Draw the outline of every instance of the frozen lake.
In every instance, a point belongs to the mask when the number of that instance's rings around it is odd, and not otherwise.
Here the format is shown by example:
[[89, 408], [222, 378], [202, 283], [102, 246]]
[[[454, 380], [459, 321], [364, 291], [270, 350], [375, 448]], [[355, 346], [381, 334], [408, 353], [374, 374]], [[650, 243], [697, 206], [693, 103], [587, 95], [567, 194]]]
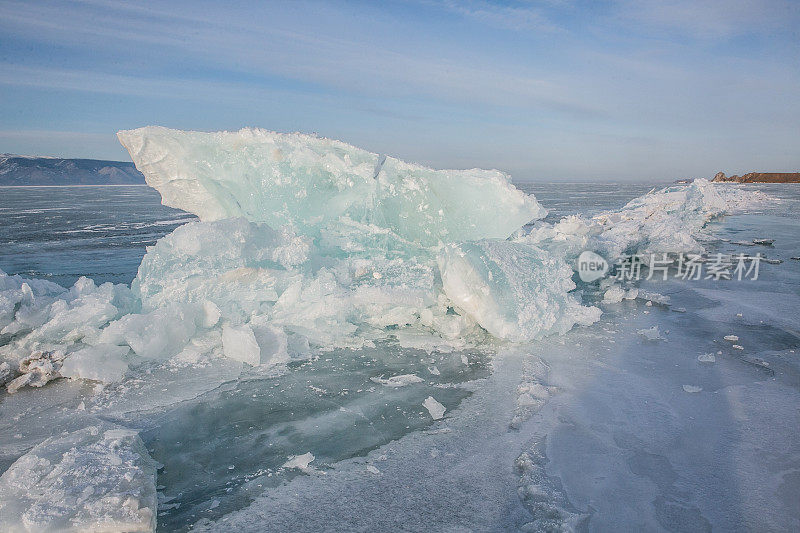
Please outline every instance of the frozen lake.
[[[705, 247], [711, 253], [761, 253], [782, 263], [764, 263], [757, 280], [643, 280], [639, 298], [596, 303], [604, 314], [594, 324], [531, 342], [433, 350], [380, 341], [358, 348], [337, 348], [276, 366], [245, 368], [230, 359], [143, 361], [123, 381], [103, 387], [84, 380], [54, 380], [41, 389], [26, 388], [0, 399], [0, 473], [45, 438], [101, 421], [135, 429], [156, 462], [159, 530], [353, 530], [368, 531], [627, 530], [704, 531], [796, 530], [800, 525], [800, 411], [800, 260], [800, 224], [795, 217], [800, 194], [787, 186], [752, 186], [782, 200], [756, 210], [712, 221]], [[146, 187], [0, 189], [0, 270], [69, 286], [82, 274], [101, 282], [130, 283], [148, 246], [194, 216], [160, 205], [158, 193]], [[550, 211], [546, 223], [576, 212], [590, 217], [619, 207], [653, 188], [651, 184], [522, 184]], [[430, 396], [446, 410], [441, 421], [424, 404]], [[314, 461], [295, 469], [286, 461], [311, 452]], [[773, 246], [755, 248], [734, 243], [774, 238]], [[649, 340], [639, 332], [656, 326], [662, 338]], [[418, 379], [393, 383], [388, 377], [412, 375]]]

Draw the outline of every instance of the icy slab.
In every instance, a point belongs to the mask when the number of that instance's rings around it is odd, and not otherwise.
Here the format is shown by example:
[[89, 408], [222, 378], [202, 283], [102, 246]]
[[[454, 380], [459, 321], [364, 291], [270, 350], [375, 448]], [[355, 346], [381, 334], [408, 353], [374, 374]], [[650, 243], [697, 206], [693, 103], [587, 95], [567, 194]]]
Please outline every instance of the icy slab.
[[379, 377], [374, 377], [370, 378], [371, 381], [391, 388], [403, 387], [411, 384], [424, 382], [423, 379], [414, 374], [404, 374], [387, 378]]
[[149, 185], [160, 192], [164, 204], [197, 214], [203, 222], [238, 216], [278, 228], [289, 224], [302, 234], [317, 235], [321, 229], [342, 218], [386, 228], [405, 239], [425, 245], [482, 238], [505, 238], [529, 221], [545, 216], [546, 212], [535, 199], [514, 188], [508, 176], [498, 171], [474, 170], [435, 170], [372, 153], [337, 141], [299, 133], [285, 134], [259, 129], [209, 133], [172, 130], [159, 126], [118, 132], [119, 140], [126, 148]]
[[423, 402], [422, 406], [423, 405], [429, 413], [434, 420], [438, 420], [443, 418], [446, 408], [432, 396], [428, 396]]
[[14, 462], [0, 478], [0, 530], [12, 532], [43, 531], [124, 531], [135, 532], [154, 531], [156, 524], [156, 463], [151, 459], [136, 432], [106, 423], [98, 423], [79, 430], [45, 440]]
[[641, 329], [637, 331], [637, 334], [649, 341], [664, 340], [664, 338], [661, 333], [658, 326], [652, 326], [651, 328]]
[[128, 346], [98, 345], [81, 349], [69, 355], [62, 365], [60, 371], [61, 377], [82, 378], [107, 383], [120, 382], [128, 369], [127, 356], [129, 351]]
[[596, 322], [601, 313], [598, 308], [582, 306], [570, 292], [576, 287], [572, 279], [572, 270], [561, 257], [523, 243], [484, 240], [476, 242], [446, 245], [441, 250], [438, 260], [444, 292], [459, 312], [469, 316], [495, 337], [515, 341], [531, 340], [550, 334], [563, 334], [577, 324], [586, 325]]
[[312, 471], [314, 467], [310, 467], [310, 463], [315, 460], [315, 456], [310, 452], [300, 455], [292, 456], [283, 464], [283, 468], [292, 469], [296, 469], [307, 473]]

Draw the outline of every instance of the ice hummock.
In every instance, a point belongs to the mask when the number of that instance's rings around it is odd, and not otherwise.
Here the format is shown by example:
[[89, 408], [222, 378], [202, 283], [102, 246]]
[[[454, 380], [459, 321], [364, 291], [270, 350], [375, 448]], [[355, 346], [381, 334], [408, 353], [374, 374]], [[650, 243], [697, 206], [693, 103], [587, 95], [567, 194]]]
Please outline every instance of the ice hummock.
[[[554, 224], [539, 222], [527, 233], [521, 226], [545, 213], [536, 200], [513, 187], [506, 176], [494, 171], [437, 171], [370, 153], [336, 141], [297, 134], [280, 134], [261, 130], [215, 133], [184, 132], [151, 127], [118, 134], [165, 203], [196, 212], [203, 220], [183, 225], [148, 249], [132, 287], [107, 283], [100, 286], [83, 277], [68, 291], [54, 284], [0, 273], [0, 333], [7, 339], [0, 349], [9, 379], [32, 368], [38, 373], [21, 379], [18, 383], [38, 386], [63, 375], [110, 383], [124, 379], [126, 372], [147, 360], [176, 360], [190, 364], [227, 356], [248, 366], [268, 366], [306, 357], [318, 350], [367, 347], [384, 340], [426, 350], [482, 345], [489, 337], [512, 342], [527, 341], [595, 322], [599, 316], [598, 300], [578, 291], [571, 266], [582, 249], [598, 250], [611, 262], [624, 253], [648, 251], [687, 251], [700, 249], [704, 227], [713, 218], [759, 202], [758, 195], [715, 186], [703, 180], [650, 193], [615, 211], [588, 218], [569, 216]], [[40, 356], [41, 365], [25, 362], [30, 353], [57, 354]], [[621, 288], [611, 285], [605, 295]]]

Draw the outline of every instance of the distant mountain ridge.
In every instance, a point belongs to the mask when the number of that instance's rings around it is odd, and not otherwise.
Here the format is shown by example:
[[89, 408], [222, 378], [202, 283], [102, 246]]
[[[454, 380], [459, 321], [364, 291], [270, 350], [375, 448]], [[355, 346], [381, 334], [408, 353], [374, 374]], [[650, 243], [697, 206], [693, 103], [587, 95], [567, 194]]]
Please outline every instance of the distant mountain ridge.
[[124, 162], [88, 159], [72, 159], [48, 157], [25, 156], [9, 154], [0, 154], [0, 186], [63, 185], [136, 185], [145, 183], [144, 176], [137, 170], [132, 162]]

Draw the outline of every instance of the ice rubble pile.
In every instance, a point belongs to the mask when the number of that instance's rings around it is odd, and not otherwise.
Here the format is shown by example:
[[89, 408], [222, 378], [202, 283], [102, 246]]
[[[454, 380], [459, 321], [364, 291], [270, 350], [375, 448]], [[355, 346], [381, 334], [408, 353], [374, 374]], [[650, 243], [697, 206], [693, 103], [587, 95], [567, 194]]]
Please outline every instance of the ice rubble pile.
[[136, 432], [105, 422], [97, 421], [81, 429], [50, 438], [36, 446], [11, 465], [0, 477], [0, 530], [7, 532], [50, 531], [154, 531], [156, 523], [156, 471], [158, 464], [151, 459]]
[[649, 193], [631, 201], [620, 210], [603, 213], [591, 218], [575, 215], [565, 217], [556, 224], [537, 224], [527, 235], [520, 237], [519, 241], [562, 253], [571, 264], [581, 251], [588, 249], [600, 253], [609, 261], [615, 261], [625, 254], [642, 254], [666, 252], [696, 252], [704, 250], [701, 242], [704, 236], [704, 229], [711, 220], [723, 215], [739, 212], [763, 205], [768, 199], [766, 195], [757, 191], [746, 191], [732, 187], [720, 187], [704, 179], [697, 179], [690, 185], [669, 187]]
[[69, 291], [51, 283], [0, 274], [0, 379], [20, 385], [40, 386], [57, 376], [82, 377], [112, 383], [142, 360], [172, 360], [186, 364], [222, 356], [256, 366], [284, 362], [319, 349], [369, 346], [378, 341], [394, 339], [402, 345], [440, 350], [499, 339], [522, 342], [598, 320], [600, 309], [581, 303], [570, 265], [582, 249], [601, 251], [610, 260], [627, 250], [696, 250], [698, 233], [711, 218], [746, 205], [744, 193], [700, 180], [687, 187], [673, 187], [638, 198], [619, 211], [588, 219], [572, 215], [553, 225], [538, 221], [530, 232], [519, 231], [523, 225], [546, 214], [533, 197], [516, 190], [504, 174], [494, 171], [437, 171], [374, 154], [338, 142], [305, 135], [246, 130], [235, 133], [197, 133], [150, 127], [118, 134], [151, 185], [161, 192], [164, 203], [196, 213], [202, 220], [181, 226], [149, 248], [131, 288], [108, 284], [98, 286], [83, 277]]

